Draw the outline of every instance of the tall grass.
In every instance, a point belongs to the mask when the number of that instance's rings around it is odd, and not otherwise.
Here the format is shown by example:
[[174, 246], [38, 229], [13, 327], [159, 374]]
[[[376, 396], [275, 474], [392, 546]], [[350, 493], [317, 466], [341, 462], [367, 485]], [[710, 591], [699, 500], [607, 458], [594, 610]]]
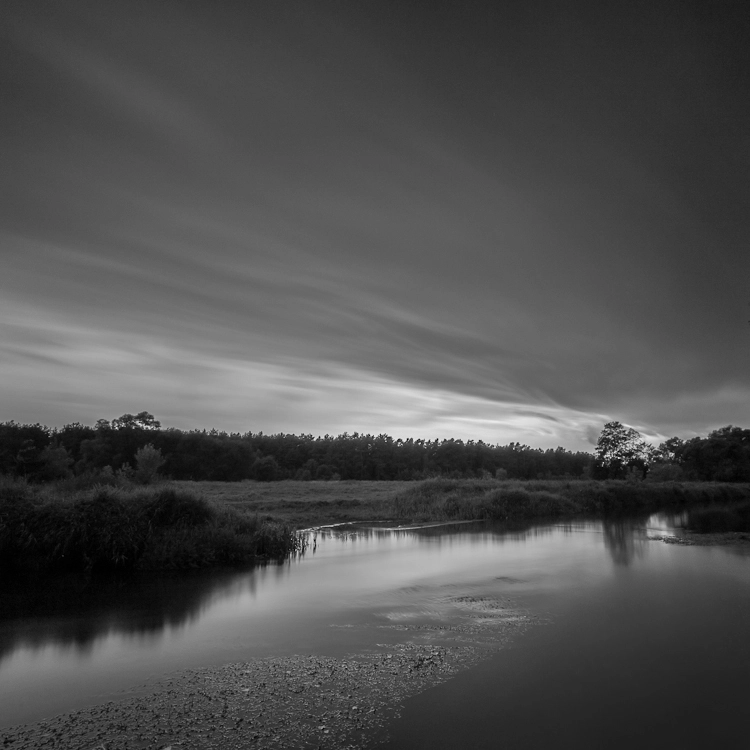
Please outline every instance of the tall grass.
[[690, 529], [699, 533], [744, 532], [750, 532], [750, 502], [729, 506], [702, 508], [689, 511], [686, 526]]
[[668, 508], [735, 502], [750, 498], [750, 488], [746, 485], [710, 483], [634, 483], [626, 481], [559, 481], [555, 480], [521, 481], [467, 480], [438, 478], [422, 482], [399, 493], [392, 501], [393, 517], [415, 520], [516, 520], [577, 515], [604, 515], [629, 512], [648, 512]]
[[234, 565], [262, 558], [282, 557], [297, 550], [301, 543], [300, 537], [289, 527], [259, 518], [240, 509], [218, 505], [190, 492], [169, 487], [129, 489], [101, 486], [82, 493], [54, 496], [19, 482], [0, 481], [0, 563], [3, 567], [42, 571], [162, 570]]

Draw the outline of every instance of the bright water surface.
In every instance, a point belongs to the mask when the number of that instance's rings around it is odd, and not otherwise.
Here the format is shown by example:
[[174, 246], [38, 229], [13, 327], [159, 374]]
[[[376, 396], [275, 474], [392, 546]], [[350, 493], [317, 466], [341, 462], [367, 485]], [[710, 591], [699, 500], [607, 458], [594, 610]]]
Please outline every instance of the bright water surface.
[[79, 602], [64, 588], [22, 605], [35, 616], [0, 618], [0, 727], [23, 723], [131, 694], [173, 671], [262, 657], [312, 653], [339, 656], [368, 649], [394, 635], [377, 625], [446, 621], [445, 600], [457, 596], [509, 598], [519, 607], [539, 616], [540, 623], [514, 638], [510, 646], [452, 680], [406, 701], [402, 717], [391, 728], [391, 748], [668, 747], [750, 747], [750, 557], [739, 548], [677, 546], [646, 538], [671, 527], [669, 518], [655, 517], [641, 522], [556, 524], [515, 532], [478, 524], [418, 530], [318, 533], [316, 550], [289, 562], [248, 571], [156, 580], [85, 591]]

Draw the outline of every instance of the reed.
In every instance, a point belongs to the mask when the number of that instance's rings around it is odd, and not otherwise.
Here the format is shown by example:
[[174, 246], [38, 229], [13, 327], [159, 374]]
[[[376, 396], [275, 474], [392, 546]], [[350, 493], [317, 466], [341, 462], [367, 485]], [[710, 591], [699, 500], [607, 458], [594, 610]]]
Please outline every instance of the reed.
[[698, 533], [750, 532], [750, 501], [731, 506], [700, 508], [689, 511], [686, 524], [687, 528]]
[[566, 481], [554, 480], [522, 481], [468, 480], [439, 478], [421, 482], [398, 493], [392, 500], [393, 517], [414, 520], [515, 520], [582, 515], [607, 515], [631, 512], [651, 512], [662, 509], [737, 502], [750, 499], [749, 485], [710, 483], [652, 483], [621, 481]]
[[242, 510], [217, 504], [190, 492], [169, 487], [128, 489], [102, 486], [81, 493], [54, 496], [19, 482], [4, 481], [0, 486], [0, 564], [6, 567], [42, 571], [164, 570], [235, 565], [265, 558], [283, 557], [298, 550], [303, 541], [290, 526], [264, 519]]

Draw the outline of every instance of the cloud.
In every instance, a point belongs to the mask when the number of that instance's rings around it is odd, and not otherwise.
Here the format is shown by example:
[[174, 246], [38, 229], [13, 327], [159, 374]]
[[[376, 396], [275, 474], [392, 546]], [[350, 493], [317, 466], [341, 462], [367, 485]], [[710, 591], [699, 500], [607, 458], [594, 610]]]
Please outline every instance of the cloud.
[[[5, 403], [11, 394], [19, 412], [8, 416], [35, 421], [48, 421], [50, 415], [77, 413], [76, 420], [93, 423], [96, 419], [149, 408], [165, 425], [186, 428], [214, 427], [231, 431], [271, 431], [321, 434], [360, 431], [406, 437], [482, 439], [490, 443], [516, 441], [554, 448], [561, 440], [582, 446], [586, 428], [592, 421], [591, 415], [560, 409], [545, 410], [520, 404], [485, 400], [435, 388], [418, 387], [350, 368], [288, 357], [277, 358], [273, 363], [206, 356], [199, 352], [139, 335], [108, 332], [60, 321], [52, 321], [31, 309], [17, 309], [9, 315], [7, 308], [2, 338], [28, 342], [17, 360], [4, 356], [0, 372], [0, 397]], [[22, 361], [24, 354], [43, 360], [44, 366], [29, 370]]]
[[[721, 186], [708, 160], [689, 151], [698, 124], [679, 120], [688, 93], [683, 80], [664, 108], [655, 88], [624, 99], [620, 73], [610, 71], [613, 90], [605, 93], [582, 48], [570, 47], [569, 102], [558, 97], [546, 61], [552, 50], [541, 43], [536, 23], [522, 24], [478, 64], [475, 50], [449, 35], [462, 54], [435, 46], [428, 32], [415, 47], [407, 32], [414, 20], [405, 9], [402, 31], [353, 10], [277, 13], [199, 5], [174, 17], [149, 9], [143, 19], [117, 5], [117, 24], [76, 3], [39, 17], [24, 11], [11, 36], [19, 79], [1, 78], [14, 97], [5, 111], [13, 138], [0, 148], [8, 168], [0, 177], [9, 198], [0, 208], [0, 235], [4, 264], [0, 288], [8, 318], [0, 329], [5, 362], [4, 402], [66, 420], [147, 408], [164, 419], [240, 425], [249, 420], [265, 431], [411, 429], [554, 443], [588, 446], [604, 420], [619, 419], [655, 436], [750, 419], [744, 380], [748, 371], [746, 218], [737, 210], [743, 190], [736, 178]], [[702, 195], [701, 180], [681, 167], [685, 160], [700, 166], [717, 195]], [[635, 80], [650, 84], [649, 71], [636, 60]], [[723, 162], [725, 146], [703, 147]], [[493, 57], [515, 49], [501, 66]]]

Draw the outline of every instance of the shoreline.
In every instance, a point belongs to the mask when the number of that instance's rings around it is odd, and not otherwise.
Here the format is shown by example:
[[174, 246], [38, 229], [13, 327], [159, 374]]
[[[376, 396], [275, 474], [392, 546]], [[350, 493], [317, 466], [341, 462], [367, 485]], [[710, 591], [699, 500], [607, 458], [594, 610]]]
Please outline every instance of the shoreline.
[[[30, 724], [3, 728], [3, 747], [15, 750], [182, 750], [294, 748], [350, 749], [375, 747], [387, 739], [388, 724], [398, 717], [404, 700], [444, 682], [498, 651], [538, 619], [526, 611], [514, 608], [510, 600], [462, 595], [450, 597], [440, 622], [427, 625], [395, 624], [363, 627], [372, 629], [371, 646], [344, 657], [305, 655], [267, 658], [175, 673], [148, 685], [134, 688], [121, 699], [65, 713]], [[396, 642], [384, 645], [389, 635]]]
[[670, 534], [648, 536], [649, 540], [660, 541], [669, 544], [689, 546], [702, 546], [706, 547], [715, 546], [727, 546], [750, 547], [750, 533], [746, 532], [724, 532], [702, 533], [696, 532], [687, 529], [683, 531], [683, 535], [668, 535]]

